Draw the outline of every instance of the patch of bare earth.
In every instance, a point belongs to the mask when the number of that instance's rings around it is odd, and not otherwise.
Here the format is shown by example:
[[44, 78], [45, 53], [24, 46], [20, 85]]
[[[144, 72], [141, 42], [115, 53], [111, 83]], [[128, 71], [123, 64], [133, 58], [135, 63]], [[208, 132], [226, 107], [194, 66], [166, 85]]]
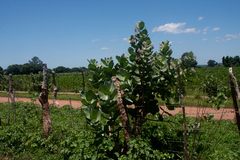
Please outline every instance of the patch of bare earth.
[[[185, 109], [187, 116], [193, 117], [200, 116], [204, 116], [208, 114], [209, 113], [213, 113], [214, 115], [214, 119], [218, 119], [219, 120], [222, 116], [222, 119], [231, 119], [231, 121], [234, 117], [234, 109], [232, 108], [223, 108], [219, 110], [215, 110], [211, 108], [201, 107], [192, 107], [186, 106]], [[180, 108], [174, 108], [176, 109], [172, 111], [168, 110], [167, 109], [165, 106], [160, 106], [164, 109], [171, 114], [174, 115], [178, 113], [183, 110]], [[73, 108], [77, 108], [81, 107], [82, 104], [81, 101], [73, 100], [71, 100], [71, 103]], [[60, 108], [61, 107], [65, 105], [69, 105], [70, 104], [69, 100], [57, 100], [59, 104]], [[15, 97], [15, 101], [31, 102], [31, 99], [27, 98], [21, 98], [17, 97], [16, 99]], [[3, 103], [8, 102], [8, 97], [0, 97], [0, 103]], [[51, 99], [49, 99], [49, 104], [53, 104], [53, 100]], [[37, 101], [33, 103], [40, 105], [40, 102], [37, 100]]]

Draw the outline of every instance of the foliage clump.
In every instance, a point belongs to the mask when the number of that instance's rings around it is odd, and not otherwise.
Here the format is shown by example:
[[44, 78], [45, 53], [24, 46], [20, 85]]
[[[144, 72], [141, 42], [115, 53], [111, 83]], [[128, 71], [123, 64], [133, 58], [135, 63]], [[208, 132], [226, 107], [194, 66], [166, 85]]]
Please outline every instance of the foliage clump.
[[[180, 66], [180, 74], [182, 79], [181, 86], [184, 86], [184, 81], [194, 72], [188, 66], [184, 66], [182, 62], [196, 58], [192, 52], [184, 55], [184, 59], [174, 59], [172, 56], [172, 50], [169, 41], [162, 42], [159, 47], [159, 52], [153, 52], [154, 47], [150, 39], [144, 22], [138, 22], [135, 26], [135, 34], [130, 36], [128, 40], [131, 46], [128, 49], [127, 55], [116, 56], [117, 64], [114, 65], [114, 62], [112, 58], [101, 59], [100, 65], [96, 60], [89, 60], [88, 69], [92, 70], [93, 76], [91, 83], [95, 90], [81, 91], [81, 95], [83, 106], [88, 123], [92, 126], [97, 137], [101, 138], [103, 136], [114, 137], [116, 146], [115, 149], [120, 151], [123, 150], [120, 154], [126, 154], [132, 147], [129, 143], [134, 140], [134, 137], [141, 137], [142, 126], [147, 120], [146, 116], [149, 114], [154, 115], [159, 114], [158, 98], [160, 97], [165, 103], [169, 110], [172, 110], [176, 107], [180, 107], [177, 69]], [[119, 137], [122, 133], [124, 138], [124, 142], [119, 142]], [[181, 94], [185, 93], [184, 87]]]

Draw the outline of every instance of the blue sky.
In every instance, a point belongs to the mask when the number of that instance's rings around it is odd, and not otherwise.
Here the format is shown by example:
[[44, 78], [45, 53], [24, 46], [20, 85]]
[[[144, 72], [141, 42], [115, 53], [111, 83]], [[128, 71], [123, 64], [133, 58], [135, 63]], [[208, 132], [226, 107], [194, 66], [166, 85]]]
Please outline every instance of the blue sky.
[[187, 51], [193, 51], [197, 58], [198, 64], [207, 64], [209, 58], [221, 63], [222, 57], [227, 55], [232, 56], [240, 55], [240, 0], [120, 0], [40, 0], [0, 0], [0, 66], [5, 69], [10, 65], [27, 63], [32, 57], [37, 56], [52, 69], [58, 66], [63, 66], [71, 68], [76, 67], [83, 66], [87, 67], [88, 63], [87, 59], [95, 59], [99, 61], [105, 57], [114, 57], [121, 54], [125, 53], [130, 45], [125, 39], [136, 33], [134, 31], [135, 22], [144, 21], [156, 51], [159, 51], [159, 43], [168, 40], [172, 42], [173, 57], [180, 58], [183, 53]]

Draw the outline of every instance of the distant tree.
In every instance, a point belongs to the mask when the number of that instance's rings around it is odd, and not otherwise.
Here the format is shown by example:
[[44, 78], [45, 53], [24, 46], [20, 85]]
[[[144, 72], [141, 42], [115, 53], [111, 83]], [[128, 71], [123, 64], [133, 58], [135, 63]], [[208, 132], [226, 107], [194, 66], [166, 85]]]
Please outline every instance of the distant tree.
[[21, 74], [20, 70], [21, 70], [22, 65], [14, 64], [13, 65], [9, 65], [7, 69], [6, 68], [6, 73], [7, 75], [11, 73], [11, 74], [16, 75]]
[[70, 68], [67, 68], [63, 66], [58, 66], [58, 67], [53, 69], [54, 72], [57, 73], [65, 73], [70, 72]]
[[81, 72], [80, 68], [79, 67], [75, 67], [71, 69], [71, 72]]
[[86, 67], [81, 67], [83, 71], [84, 72], [88, 70]]
[[222, 63], [224, 66], [225, 62], [225, 57], [223, 55], [222, 59]]
[[30, 61], [29, 59], [29, 64], [37, 66], [39, 65], [42, 66], [43, 62], [36, 56], [34, 56]]
[[222, 62], [225, 67], [230, 67], [231, 66], [231, 62], [230, 61], [229, 56], [226, 56], [226, 58], [224, 57], [222, 58]]
[[33, 68], [32, 69], [30, 73], [32, 73], [36, 74], [40, 71], [42, 71], [43, 62], [36, 56], [35, 56], [29, 61], [29, 65]]
[[0, 65], [0, 75], [3, 75], [3, 69]]
[[52, 70], [48, 68], [47, 71], [47, 73], [52, 73]]
[[207, 62], [209, 67], [213, 67], [217, 65], [217, 62], [214, 60], [210, 60]]
[[33, 73], [34, 69], [33, 71], [34, 67], [35, 66], [28, 64], [30, 63], [26, 63], [23, 65], [22, 66], [20, 70], [20, 73], [23, 74], [28, 74]]
[[225, 59], [225, 57], [222, 58], [222, 62], [225, 67], [238, 66], [240, 66], [240, 57], [238, 56], [232, 57], [228, 56], [227, 55]]
[[[182, 56], [181, 58], [183, 66], [185, 66], [187, 68], [192, 67], [196, 67], [198, 63], [197, 62], [195, 59], [196, 59], [196, 57], [193, 53], [192, 51], [188, 51], [190, 52], [185, 52]], [[191, 58], [188, 58], [189, 57]]]
[[240, 66], [240, 57], [238, 56], [236, 56], [234, 57], [232, 62], [233, 66]]

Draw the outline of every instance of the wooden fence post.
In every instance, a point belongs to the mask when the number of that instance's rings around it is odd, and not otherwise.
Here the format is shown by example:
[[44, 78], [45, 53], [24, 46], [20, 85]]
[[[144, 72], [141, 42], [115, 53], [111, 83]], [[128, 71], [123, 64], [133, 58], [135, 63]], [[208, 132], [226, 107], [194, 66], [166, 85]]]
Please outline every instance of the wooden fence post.
[[56, 72], [52, 71], [52, 78], [53, 92], [53, 102], [54, 106], [59, 107], [59, 104], [56, 99], [57, 97], [57, 87], [55, 81], [55, 73]]
[[[232, 95], [233, 101], [235, 112], [235, 117], [237, 122], [239, 134], [240, 136], [240, 120], [239, 111], [236, 98], [235, 91], [237, 92], [238, 101], [240, 102], [240, 94], [238, 85], [237, 80], [233, 74], [232, 69], [232, 67], [230, 67], [229, 70], [230, 79], [229, 80], [231, 88]], [[234, 87], [234, 82], [235, 84], [235, 90]], [[232, 80], [233, 78], [233, 82]]]
[[205, 84], [205, 79], [206, 71], [206, 67], [204, 73], [203, 85], [203, 89], [202, 87], [203, 93], [204, 94], [205, 93], [204, 82]]
[[51, 120], [50, 115], [49, 106], [48, 97], [48, 93], [47, 76], [47, 64], [43, 64], [43, 81], [41, 89], [42, 90], [38, 98], [42, 106], [43, 123], [44, 133], [46, 138], [48, 138], [50, 134], [51, 134], [53, 129]]
[[9, 97], [9, 92], [8, 95], [8, 125], [10, 121], [10, 110]]
[[125, 107], [123, 103], [122, 97], [123, 95], [122, 90], [120, 88], [120, 82], [117, 76], [114, 76], [111, 78], [114, 83], [115, 89], [118, 91], [117, 98], [118, 96], [117, 105], [120, 111], [120, 116], [122, 124], [124, 137], [124, 148], [123, 153], [125, 153], [130, 150], [130, 143], [127, 143], [128, 140], [130, 140], [132, 135], [131, 134], [131, 128], [128, 115]]
[[186, 123], [185, 110], [185, 106], [184, 106], [182, 101], [183, 97], [183, 95], [181, 93], [181, 79], [180, 72], [180, 68], [178, 65], [177, 69], [178, 77], [179, 93], [179, 97], [181, 105], [182, 110], [183, 112], [184, 128], [183, 138], [184, 140], [184, 159], [187, 160], [188, 160], [187, 146], [187, 142], [186, 127]]
[[74, 130], [73, 127], [73, 115], [71, 102], [71, 97], [69, 95], [70, 107], [71, 113], [72, 125], [72, 130]]
[[16, 122], [16, 111], [15, 100], [13, 91], [13, 87], [12, 74], [9, 74], [9, 97], [10, 95], [11, 102], [14, 108], [14, 114], [15, 124]]

